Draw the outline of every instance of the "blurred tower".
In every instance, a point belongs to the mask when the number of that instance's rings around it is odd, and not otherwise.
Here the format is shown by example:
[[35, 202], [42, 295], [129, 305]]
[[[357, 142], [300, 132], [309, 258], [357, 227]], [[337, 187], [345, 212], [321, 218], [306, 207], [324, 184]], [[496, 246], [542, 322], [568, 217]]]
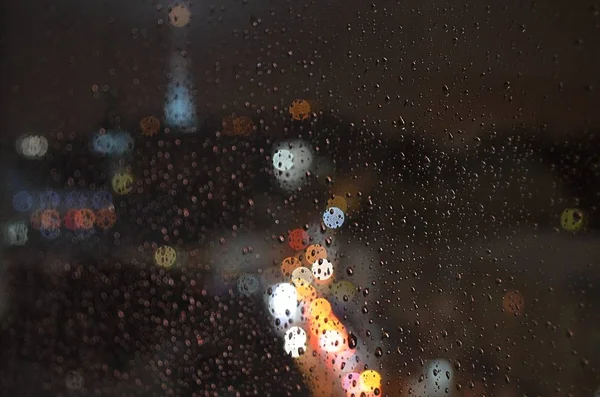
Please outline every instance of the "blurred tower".
[[173, 31], [172, 34], [172, 48], [169, 61], [168, 72], [169, 81], [165, 100], [164, 117], [166, 125], [170, 128], [179, 132], [188, 133], [197, 131], [197, 123], [196, 106], [193, 91], [193, 87], [190, 76], [190, 61], [184, 48], [187, 42], [188, 32], [185, 27], [188, 25], [191, 19], [191, 13], [189, 9], [186, 5], [180, 3], [172, 5], [169, 9], [169, 22]]

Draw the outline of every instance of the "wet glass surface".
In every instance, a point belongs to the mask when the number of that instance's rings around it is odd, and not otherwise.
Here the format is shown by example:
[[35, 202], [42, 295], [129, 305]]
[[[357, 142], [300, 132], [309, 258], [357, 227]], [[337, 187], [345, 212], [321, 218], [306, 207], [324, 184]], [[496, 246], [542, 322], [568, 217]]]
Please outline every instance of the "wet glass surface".
[[599, 242], [600, 156], [598, 79], [600, 8], [586, 2], [390, 2], [278, 2], [247, 0], [217, 3], [137, 1], [42, 2], [33, 0], [4, 4], [0, 90], [2, 248], [0, 254], [0, 391], [6, 396], [365, 396], [440, 397], [595, 396], [600, 392]]

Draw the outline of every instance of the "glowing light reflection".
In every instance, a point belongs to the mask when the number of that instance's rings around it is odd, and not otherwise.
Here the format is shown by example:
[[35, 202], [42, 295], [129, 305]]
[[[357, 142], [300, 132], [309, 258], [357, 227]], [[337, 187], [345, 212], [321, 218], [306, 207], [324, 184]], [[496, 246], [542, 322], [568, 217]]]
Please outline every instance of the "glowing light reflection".
[[192, 85], [189, 76], [189, 62], [185, 57], [178, 53], [172, 55], [170, 70], [171, 76], [171, 80], [168, 87], [164, 110], [166, 124], [170, 127], [182, 132], [187, 133], [196, 131], [197, 119], [195, 104], [191, 87]]

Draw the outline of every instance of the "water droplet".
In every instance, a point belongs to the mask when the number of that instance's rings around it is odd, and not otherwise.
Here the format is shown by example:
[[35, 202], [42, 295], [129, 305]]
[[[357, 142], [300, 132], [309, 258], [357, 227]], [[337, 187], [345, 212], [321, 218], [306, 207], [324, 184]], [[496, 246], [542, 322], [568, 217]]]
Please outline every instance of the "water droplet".
[[349, 348], [354, 349], [357, 347], [357, 343], [358, 341], [356, 335], [355, 335], [352, 333], [351, 332], [348, 336], [348, 344]]

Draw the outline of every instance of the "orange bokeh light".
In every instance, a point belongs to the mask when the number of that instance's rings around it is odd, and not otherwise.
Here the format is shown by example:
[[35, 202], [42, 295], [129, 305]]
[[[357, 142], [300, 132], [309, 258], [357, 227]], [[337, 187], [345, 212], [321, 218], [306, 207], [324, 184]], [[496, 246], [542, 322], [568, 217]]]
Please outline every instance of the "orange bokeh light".
[[94, 225], [96, 218], [95, 213], [91, 209], [85, 208], [84, 209], [76, 210], [74, 220], [75, 218], [75, 223], [78, 228], [87, 229], [91, 229]]
[[326, 248], [319, 244], [314, 244], [306, 248], [305, 254], [305, 259], [308, 264], [312, 266], [313, 263], [320, 259], [327, 259], [327, 253]]
[[60, 216], [57, 210], [52, 209], [48, 209], [41, 212], [41, 228], [50, 230], [54, 230], [60, 228], [61, 223]]
[[117, 218], [115, 211], [111, 208], [105, 208], [99, 210], [96, 212], [95, 223], [98, 228], [103, 229], [108, 229], [114, 226], [116, 222]]
[[285, 259], [284, 259], [281, 264], [281, 271], [284, 277], [291, 277], [292, 273], [296, 268], [301, 267], [302, 263], [301, 262], [298, 258], [294, 257], [289, 257]]

